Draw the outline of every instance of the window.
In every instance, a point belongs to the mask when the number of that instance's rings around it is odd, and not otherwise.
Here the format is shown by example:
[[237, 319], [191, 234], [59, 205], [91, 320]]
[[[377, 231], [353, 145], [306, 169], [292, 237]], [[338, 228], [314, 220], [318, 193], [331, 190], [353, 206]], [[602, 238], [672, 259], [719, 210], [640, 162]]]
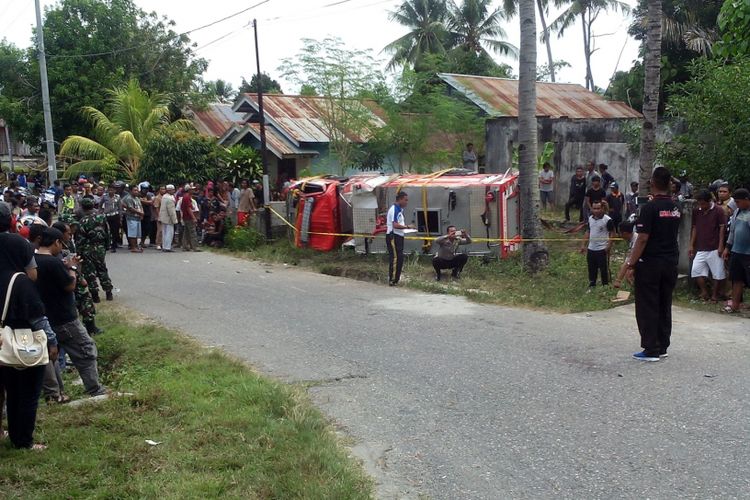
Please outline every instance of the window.
[[417, 228], [420, 233], [438, 233], [441, 231], [440, 224], [440, 209], [428, 209], [426, 212], [426, 222], [425, 219], [425, 210], [418, 208], [414, 211], [417, 224]]

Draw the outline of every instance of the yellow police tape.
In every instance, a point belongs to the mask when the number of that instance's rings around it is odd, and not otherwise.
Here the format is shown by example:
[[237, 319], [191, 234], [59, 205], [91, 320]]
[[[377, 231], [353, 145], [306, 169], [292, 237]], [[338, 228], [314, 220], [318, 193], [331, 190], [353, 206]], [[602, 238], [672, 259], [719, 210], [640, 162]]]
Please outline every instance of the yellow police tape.
[[[472, 237], [472, 242], [481, 243], [498, 243], [515, 244], [527, 242], [564, 242], [587, 241], [587, 238], [523, 238], [519, 237], [511, 238], [478, 238]], [[385, 234], [332, 233], [330, 232], [317, 232], [309, 231], [306, 233], [310, 235], [343, 237], [350, 238], [386, 238]], [[266, 206], [268, 209], [295, 232], [299, 231], [294, 225], [270, 206]], [[428, 241], [433, 241], [440, 237], [424, 236], [404, 236], [405, 240]], [[623, 241], [623, 238], [591, 238], [591, 240]]]

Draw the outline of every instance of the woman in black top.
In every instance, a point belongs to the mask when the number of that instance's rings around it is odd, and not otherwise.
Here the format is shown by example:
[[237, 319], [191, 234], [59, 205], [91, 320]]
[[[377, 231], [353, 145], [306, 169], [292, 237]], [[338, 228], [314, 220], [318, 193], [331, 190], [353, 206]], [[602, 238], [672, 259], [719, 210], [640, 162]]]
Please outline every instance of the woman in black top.
[[[45, 369], [44, 365], [20, 370], [12, 367], [0, 366], [0, 393], [4, 387], [7, 397], [8, 435], [14, 447], [23, 448], [44, 449], [45, 445], [33, 444], [33, 432], [35, 427], [37, 410]], [[49, 353], [51, 358], [57, 357], [57, 341], [45, 315], [44, 307], [33, 282], [26, 274], [19, 274], [13, 286], [5, 325], [12, 328], [28, 328], [34, 330], [44, 330], [48, 338]], [[29, 242], [18, 235], [0, 232], [0, 308], [4, 303], [11, 279], [17, 273], [22, 273], [33, 258], [33, 250]]]

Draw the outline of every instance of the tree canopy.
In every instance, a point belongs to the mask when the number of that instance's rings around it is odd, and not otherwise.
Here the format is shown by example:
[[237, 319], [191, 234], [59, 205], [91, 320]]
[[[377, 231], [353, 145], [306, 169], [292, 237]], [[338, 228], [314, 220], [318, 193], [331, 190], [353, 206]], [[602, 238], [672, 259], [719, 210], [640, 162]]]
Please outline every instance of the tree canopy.
[[249, 83], [243, 78], [239, 91], [241, 93], [257, 93], [260, 86], [263, 93], [278, 94], [283, 94], [280, 84], [265, 72], [261, 72], [261, 86], [258, 85], [258, 75], [254, 73]]
[[725, 64], [720, 60], [698, 59], [688, 67], [692, 78], [671, 88], [672, 95], [668, 108], [669, 115], [679, 121], [685, 129], [666, 150], [666, 161], [669, 166], [687, 170], [694, 180], [706, 183], [718, 178], [726, 179], [734, 186], [750, 186], [750, 130], [750, 108], [747, 104], [750, 93], [750, 57], [737, 58], [732, 64]]
[[459, 4], [451, 0], [406, 0], [389, 14], [390, 19], [408, 28], [408, 33], [387, 45], [383, 50], [393, 55], [386, 68], [391, 69], [401, 66], [407, 66], [418, 71], [433, 71], [436, 59], [440, 61], [441, 71], [492, 76], [501, 66], [492, 59], [492, 53], [517, 57], [517, 48], [503, 39], [507, 36], [501, 24], [506, 20], [504, 9], [491, 9], [491, 0], [464, 0]]
[[[133, 0], [62, 0], [46, 11], [44, 29], [54, 133], [57, 140], [88, 132], [89, 124], [80, 110], [85, 106], [101, 109], [106, 105], [107, 94], [101, 90], [125, 85], [130, 78], [136, 78], [145, 90], [179, 97], [192, 90], [198, 78], [206, 69], [207, 61], [197, 57], [188, 36], [174, 31], [174, 22], [155, 13], [147, 13], [137, 7]], [[18, 136], [33, 146], [38, 146], [44, 130], [39, 82], [39, 69], [34, 46], [23, 50], [3, 42], [0, 46], [0, 73], [4, 87], [0, 99], [0, 115], [6, 117]], [[6, 81], [5, 72], [13, 76]]]
[[72, 135], [63, 141], [59, 153], [77, 161], [70, 168], [71, 176], [83, 172], [104, 172], [108, 174], [122, 175], [132, 181], [138, 180], [140, 165], [144, 149], [150, 140], [163, 130], [167, 128], [178, 130], [190, 130], [193, 126], [186, 120], [171, 122], [167, 98], [163, 95], [154, 93], [150, 95], [141, 89], [137, 81], [133, 79], [127, 85], [110, 90], [106, 112], [90, 106], [84, 106], [82, 113], [91, 125], [90, 137], [79, 135]]

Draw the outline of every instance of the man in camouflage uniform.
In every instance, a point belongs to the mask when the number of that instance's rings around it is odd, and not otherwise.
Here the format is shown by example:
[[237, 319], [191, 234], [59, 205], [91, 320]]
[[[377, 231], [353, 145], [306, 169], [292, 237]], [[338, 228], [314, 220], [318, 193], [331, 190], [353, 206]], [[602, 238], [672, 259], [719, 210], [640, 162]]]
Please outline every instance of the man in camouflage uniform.
[[78, 232], [77, 245], [82, 257], [83, 275], [87, 282], [94, 303], [100, 302], [97, 278], [101, 282], [101, 286], [104, 290], [108, 301], [113, 300], [112, 290], [113, 286], [109, 276], [105, 261], [106, 251], [110, 243], [110, 236], [105, 215], [95, 213], [93, 200], [89, 198], [82, 198], [81, 203], [82, 210]]
[[[74, 291], [76, 306], [82, 321], [87, 330], [90, 335], [94, 335], [104, 333], [96, 325], [95, 321], [96, 317], [96, 310], [86, 279], [83, 277], [81, 268], [78, 271], [78, 277]], [[59, 221], [69, 226], [72, 236], [76, 235], [79, 227], [79, 222], [73, 214], [64, 214], [60, 216]], [[71, 254], [77, 254], [77, 249], [73, 236], [70, 239], [64, 242], [63, 256], [66, 257]]]

